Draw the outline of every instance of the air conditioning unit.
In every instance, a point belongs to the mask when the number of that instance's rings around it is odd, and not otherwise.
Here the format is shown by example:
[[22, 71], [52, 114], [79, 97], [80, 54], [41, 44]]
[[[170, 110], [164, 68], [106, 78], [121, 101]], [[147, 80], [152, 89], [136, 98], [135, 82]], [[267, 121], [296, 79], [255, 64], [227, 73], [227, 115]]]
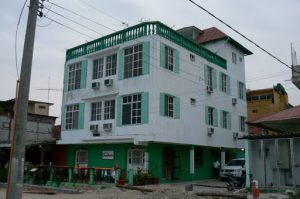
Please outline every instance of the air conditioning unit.
[[233, 132], [233, 139], [238, 139], [239, 134], [237, 133], [239, 132]]
[[93, 82], [91, 88], [94, 89], [100, 89], [100, 82]]
[[208, 94], [213, 93], [213, 87], [211, 86], [207, 86], [206, 89]]
[[113, 86], [113, 79], [105, 79], [104, 81], [104, 85], [107, 86]]
[[232, 105], [236, 105], [237, 103], [237, 98], [232, 98]]
[[207, 133], [210, 137], [214, 132], [214, 128], [210, 127], [208, 127], [207, 129]]
[[103, 130], [106, 131], [111, 131], [112, 129], [112, 123], [104, 123], [103, 126]]
[[96, 124], [92, 124], [94, 125], [90, 125], [90, 131], [93, 132], [97, 132], [98, 130], [98, 125]]

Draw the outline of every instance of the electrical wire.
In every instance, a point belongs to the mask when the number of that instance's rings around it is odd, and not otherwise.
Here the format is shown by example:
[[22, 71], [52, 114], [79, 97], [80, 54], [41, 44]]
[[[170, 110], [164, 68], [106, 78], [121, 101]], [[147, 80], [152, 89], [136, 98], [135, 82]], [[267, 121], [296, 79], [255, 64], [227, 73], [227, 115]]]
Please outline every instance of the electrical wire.
[[63, 15], [59, 13], [54, 11], [47, 8], [44, 8], [47, 10], [55, 14], [68, 20], [76, 24], [89, 30], [93, 32], [102, 36], [103, 36], [103, 34], [94, 30], [95, 29], [90, 28], [87, 26], [83, 25], [79, 23], [74, 20], [64, 16], [65, 15]]
[[94, 23], [100, 26], [110, 30], [113, 31], [117, 31], [111, 28], [96, 21], [84, 16], [73, 11], [64, 7], [53, 2], [49, 0], [46, 1], [53, 5], [59, 8], [71, 13], [84, 19]]
[[113, 15], [108, 14], [105, 12], [86, 2], [82, 0], [79, 0], [80, 2], [93, 9], [101, 13], [102, 14], [103, 14], [121, 23], [121, 24], [126, 26], [127, 28], [129, 25], [128, 23], [116, 18], [117, 17], [111, 16]]
[[18, 58], [17, 51], [17, 42], [18, 30], [22, 15], [23, 12], [26, 4], [27, 2], [27, 0], [25, 0], [24, 4], [23, 5], [19, 16], [16, 30], [15, 35], [15, 63], [17, 75], [17, 80], [19, 80], [19, 74], [18, 67], [18, 63], [17, 56]]
[[241, 36], [249, 42], [253, 44], [258, 48], [269, 55], [270, 56], [279, 62], [283, 65], [287, 67], [292, 70], [292, 71], [296, 73], [300, 73], [284, 62], [278, 58], [262, 47], [253, 41], [237, 30], [235, 29], [231, 26], [225, 22], [221, 19], [217, 17], [209, 11], [203, 7], [196, 3], [192, 0], [187, 0], [189, 1], [193, 4], [207, 13], [222, 23], [235, 32]]
[[44, 17], [56, 23], [57, 24], [58, 24], [73, 31], [77, 33], [85, 36], [89, 38], [94, 40], [95, 38], [92, 37], [86, 34], [76, 30], [76, 29], [70, 27], [64, 24], [62, 24], [62, 23], [55, 20], [49, 17], [45, 16]]

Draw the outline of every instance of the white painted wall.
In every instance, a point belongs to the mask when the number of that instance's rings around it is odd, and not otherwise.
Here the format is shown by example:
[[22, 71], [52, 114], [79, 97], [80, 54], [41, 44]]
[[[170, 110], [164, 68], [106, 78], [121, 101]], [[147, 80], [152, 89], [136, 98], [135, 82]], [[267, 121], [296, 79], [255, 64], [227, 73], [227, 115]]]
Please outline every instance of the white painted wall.
[[[244, 56], [243, 62], [239, 63], [239, 56], [243, 55], [233, 47], [227, 46], [219, 51], [220, 55], [230, 58], [227, 62], [228, 63], [227, 70], [209, 62], [201, 57], [195, 55], [195, 62], [190, 61], [190, 52], [187, 50], [167, 40], [156, 35], [152, 35], [122, 44], [109, 49], [103, 50], [88, 56], [77, 58], [66, 63], [70, 64], [84, 59], [88, 59], [87, 79], [87, 88], [64, 93], [63, 105], [85, 102], [85, 124], [83, 130], [76, 130], [62, 131], [62, 139], [58, 144], [70, 144], [95, 142], [107, 139], [132, 138], [136, 141], [145, 142], [149, 141], [210, 146], [238, 148], [243, 146], [243, 141], [233, 140], [233, 132], [238, 132], [238, 115], [247, 116], [245, 101], [239, 100], [237, 105], [233, 106], [231, 99], [237, 98], [237, 80], [245, 82]], [[103, 119], [99, 122], [90, 122], [90, 103], [105, 98], [115, 98], [119, 95], [129, 94], [144, 91], [149, 93], [149, 124], [116, 127], [116, 122], [113, 120], [113, 128], [111, 136], [107, 135], [94, 138], [89, 130], [89, 125], [95, 123], [103, 124]], [[104, 78], [100, 79], [101, 87], [100, 91], [94, 91], [90, 88], [92, 80], [92, 59], [112, 52], [116, 52], [120, 48], [145, 41], [150, 41], [150, 74], [128, 79], [118, 81], [117, 76], [113, 76], [114, 82], [114, 87], [110, 90], [106, 89], [103, 85]], [[231, 94], [230, 96], [219, 91], [219, 85], [212, 95], [207, 94], [204, 82], [204, 65], [207, 64], [217, 70], [217, 79], [220, 71], [230, 76], [231, 80]], [[168, 93], [180, 98], [180, 119], [175, 119], [159, 116], [159, 98], [160, 92]], [[180, 70], [178, 74], [172, 72], [160, 67], [160, 44], [161, 42], [179, 50], [180, 54]], [[215, 127], [215, 133], [211, 136], [207, 136], [207, 127], [205, 124], [205, 105], [213, 106], [218, 109], [218, 115], [219, 127]], [[231, 112], [231, 116], [232, 126], [231, 130], [220, 128], [220, 110], [225, 110]], [[238, 64], [236, 66], [231, 64], [231, 55], [232, 50], [236, 51]], [[190, 98], [196, 98], [196, 105], [190, 105]], [[217, 43], [208, 48], [217, 48]]]

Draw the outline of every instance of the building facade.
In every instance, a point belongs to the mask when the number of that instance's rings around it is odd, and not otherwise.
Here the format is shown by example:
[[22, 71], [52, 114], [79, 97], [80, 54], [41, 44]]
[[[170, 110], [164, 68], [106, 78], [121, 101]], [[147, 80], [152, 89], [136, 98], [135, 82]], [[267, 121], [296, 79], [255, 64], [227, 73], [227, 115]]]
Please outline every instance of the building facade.
[[[211, 46], [204, 47], [180, 33], [175, 31], [159, 22], [145, 22], [68, 50], [66, 57], [62, 113], [61, 140], [57, 143], [67, 146], [67, 166], [98, 167], [113, 167], [116, 163], [124, 170], [146, 170], [163, 180], [177, 180], [204, 179], [211, 178], [212, 162], [216, 159], [221, 159], [221, 151], [240, 156], [243, 143], [236, 138], [246, 133], [246, 100], [244, 51], [230, 44], [225, 48], [220, 49], [220, 56], [209, 50], [223, 44], [214, 41]], [[232, 62], [232, 51], [239, 58]], [[194, 29], [189, 29], [185, 31], [189, 33]]]

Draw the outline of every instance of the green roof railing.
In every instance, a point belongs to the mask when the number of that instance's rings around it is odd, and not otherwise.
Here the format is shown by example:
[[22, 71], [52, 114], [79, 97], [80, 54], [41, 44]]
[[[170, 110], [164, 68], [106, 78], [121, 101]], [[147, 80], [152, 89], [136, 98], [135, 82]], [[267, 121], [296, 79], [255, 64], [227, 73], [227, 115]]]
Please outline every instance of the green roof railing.
[[89, 42], [75, 47], [67, 50], [66, 55], [66, 59], [67, 61], [78, 57], [99, 51], [129, 41], [145, 36], [154, 35], [158, 35], [169, 40], [190, 51], [223, 68], [227, 70], [227, 64], [225, 59], [219, 56], [205, 48], [201, 46], [160, 22], [156, 21], [157, 22], [144, 22], [117, 32], [111, 34]]

